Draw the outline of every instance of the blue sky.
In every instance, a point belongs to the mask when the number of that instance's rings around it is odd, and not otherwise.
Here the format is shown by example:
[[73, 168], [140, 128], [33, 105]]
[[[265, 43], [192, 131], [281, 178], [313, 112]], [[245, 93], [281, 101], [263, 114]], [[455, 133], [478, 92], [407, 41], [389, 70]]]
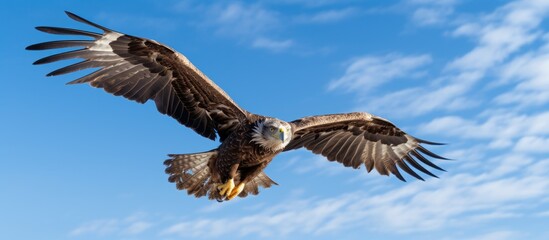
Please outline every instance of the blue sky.
[[[417, 0], [385, 1], [286, 0], [280, 1], [138, 1], [131, 4], [119, 2], [45, 1], [5, 2], [0, 10], [4, 31], [1, 62], [3, 86], [0, 90], [0, 239], [228, 239], [355, 239], [359, 237], [377, 239], [549, 239], [549, 108], [549, 2], [544, 0], [502, 1]], [[84, 85], [66, 87], [64, 83], [81, 76], [83, 72], [46, 79], [45, 74], [67, 63], [32, 66], [32, 62], [50, 53], [24, 51], [26, 45], [63, 38], [38, 32], [33, 27], [41, 25], [91, 29], [66, 17], [65, 9], [115, 30], [156, 40], [177, 49], [226, 91], [241, 106], [253, 112], [277, 117], [288, 121], [310, 115], [356, 111], [365, 111], [387, 118], [415, 137], [451, 144], [430, 149], [455, 161], [436, 161], [448, 171], [422, 182], [407, 176], [407, 183], [359, 170], [348, 169], [303, 150], [280, 154], [265, 171], [281, 185], [262, 190], [260, 195], [221, 204], [188, 196], [168, 182], [162, 163], [168, 153], [191, 153], [211, 149], [218, 144], [196, 134], [157, 112], [152, 102], [141, 106]]]

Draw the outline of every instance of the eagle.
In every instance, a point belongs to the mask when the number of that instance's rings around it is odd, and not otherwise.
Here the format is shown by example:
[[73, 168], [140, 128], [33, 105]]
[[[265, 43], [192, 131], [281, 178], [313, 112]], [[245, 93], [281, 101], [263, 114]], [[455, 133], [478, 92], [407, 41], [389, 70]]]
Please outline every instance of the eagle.
[[446, 159], [426, 149], [423, 145], [437, 145], [441, 144], [416, 138], [406, 133], [387, 120], [369, 113], [361, 112], [312, 116], [288, 122], [272, 117], [251, 113], [240, 107], [219, 87], [188, 60], [184, 55], [165, 45], [153, 40], [121, 33], [89, 21], [70, 12], [64, 12], [72, 19], [99, 29], [101, 33], [68, 28], [38, 26], [37, 30], [52, 34], [84, 36], [92, 39], [51, 41], [28, 46], [26, 50], [42, 50], [64, 48], [77, 48], [39, 59], [32, 64], [43, 64], [75, 58], [84, 60], [51, 72], [46, 76], [56, 76], [90, 68], [97, 70], [66, 84], [89, 83], [92, 87], [101, 88], [107, 92], [140, 103], [152, 100], [160, 113], [168, 115], [200, 135], [215, 141], [218, 136], [221, 144], [214, 150], [190, 154], [169, 154], [169, 159], [164, 162], [169, 182], [175, 183], [177, 188], [197, 197], [207, 196], [211, 200], [224, 201], [259, 193], [259, 187], [267, 188], [278, 184], [265, 174], [264, 170], [277, 154], [282, 152], [303, 148], [325, 157], [330, 161], [337, 161], [346, 167], [359, 168], [363, 165], [368, 172], [375, 168], [381, 175], [393, 175], [405, 182], [399, 169], [418, 179], [424, 180], [414, 169], [434, 177], [438, 177], [423, 166], [445, 171], [430, 161], [426, 156], [439, 159]]

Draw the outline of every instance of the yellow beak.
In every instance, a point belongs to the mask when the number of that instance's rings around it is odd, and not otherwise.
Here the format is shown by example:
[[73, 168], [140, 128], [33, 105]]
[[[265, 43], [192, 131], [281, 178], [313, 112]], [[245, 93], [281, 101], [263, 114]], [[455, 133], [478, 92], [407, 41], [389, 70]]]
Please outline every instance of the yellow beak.
[[279, 128], [279, 136], [280, 140], [284, 142], [285, 140], [285, 132], [284, 128]]

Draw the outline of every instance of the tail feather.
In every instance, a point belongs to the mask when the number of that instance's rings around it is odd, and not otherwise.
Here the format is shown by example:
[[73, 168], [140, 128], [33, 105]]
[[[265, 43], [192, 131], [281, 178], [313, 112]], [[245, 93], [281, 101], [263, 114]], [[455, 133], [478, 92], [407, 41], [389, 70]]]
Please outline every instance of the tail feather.
[[[164, 163], [166, 166], [165, 172], [169, 175], [168, 181], [176, 184], [177, 189], [182, 190], [187, 190], [188, 195], [193, 195], [197, 197], [202, 197], [207, 195], [210, 200], [224, 201], [222, 197], [217, 189], [217, 185], [220, 184], [218, 176], [213, 176], [210, 167], [216, 161], [218, 154], [216, 149], [205, 152], [190, 154], [169, 154], [170, 159], [167, 159]], [[263, 171], [256, 175], [251, 181], [247, 182], [243, 190], [238, 197], [245, 197], [249, 194], [256, 195], [259, 193], [259, 187], [268, 188], [278, 184], [268, 177]], [[237, 176], [235, 179], [238, 183], [240, 176]]]
[[215, 184], [212, 178], [209, 166], [209, 161], [214, 161], [217, 156], [217, 149], [205, 152], [192, 154], [169, 154], [170, 159], [166, 160], [164, 163], [167, 167], [165, 171], [170, 175], [168, 179], [171, 182], [176, 183], [176, 187], [181, 190], [186, 189], [189, 195], [194, 195], [197, 197], [201, 197], [209, 194], [209, 199], [214, 199], [218, 198], [218, 192], [215, 188]]
[[251, 182], [246, 183], [244, 190], [239, 194], [239, 197], [245, 197], [249, 194], [255, 195], [259, 194], [259, 186], [263, 187], [264, 188], [268, 188], [272, 186], [273, 185], [279, 185], [270, 178], [263, 171], [260, 173], [250, 181]]

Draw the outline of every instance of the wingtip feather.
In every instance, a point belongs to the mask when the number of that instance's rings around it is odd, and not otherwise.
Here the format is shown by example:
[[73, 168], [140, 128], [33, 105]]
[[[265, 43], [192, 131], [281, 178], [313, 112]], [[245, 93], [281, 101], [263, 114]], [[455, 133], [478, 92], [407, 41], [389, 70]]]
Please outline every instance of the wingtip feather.
[[35, 65], [39, 65], [47, 63], [49, 63], [49, 62], [45, 60], [47, 60], [47, 56], [46, 58], [42, 58], [38, 60], [37, 60], [31, 64]]
[[33, 44], [31, 45], [30, 45], [26, 47], [25, 46], [25, 50], [42, 50], [38, 48], [39, 44]]
[[79, 19], [83, 19], [82, 18], [75, 14], [69, 11], [66, 10], [64, 11], [67, 16], [72, 19], [79, 21]]
[[438, 155], [428, 150], [420, 145], [420, 146], [417, 147], [417, 151], [418, 150], [423, 153], [431, 157], [443, 160], [449, 160], [449, 159]]
[[428, 141], [423, 139], [417, 138], [415, 138], [419, 143], [431, 145], [447, 145], [447, 143], [443, 143]]
[[77, 15], [71, 12], [67, 11], [65, 11], [68, 17], [76, 21], [81, 22], [100, 29], [106, 32], [113, 32], [113, 30], [107, 28], [92, 22]]
[[47, 31], [47, 27], [43, 26], [39, 26], [35, 27], [35, 29], [42, 32], [46, 32]]
[[82, 82], [75, 81], [71, 81], [64, 84], [67, 85], [75, 85], [80, 83]]

